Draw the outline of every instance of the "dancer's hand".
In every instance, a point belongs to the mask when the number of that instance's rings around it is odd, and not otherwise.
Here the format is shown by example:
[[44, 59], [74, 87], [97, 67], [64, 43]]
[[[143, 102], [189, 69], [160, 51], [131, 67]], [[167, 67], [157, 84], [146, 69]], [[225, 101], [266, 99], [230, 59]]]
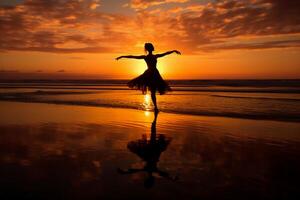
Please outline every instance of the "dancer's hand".
[[118, 60], [122, 58], [122, 57], [123, 56], [120, 56], [114, 59]]
[[174, 50], [175, 53], [179, 55], [181, 55], [181, 52], [177, 51], [179, 50]]

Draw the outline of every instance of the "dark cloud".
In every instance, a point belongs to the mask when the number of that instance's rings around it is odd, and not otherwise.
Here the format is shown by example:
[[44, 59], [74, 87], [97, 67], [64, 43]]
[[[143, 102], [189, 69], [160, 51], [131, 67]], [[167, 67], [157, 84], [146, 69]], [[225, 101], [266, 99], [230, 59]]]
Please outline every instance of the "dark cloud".
[[94, 47], [76, 48], [64, 48], [46, 47], [19, 47], [21, 48], [15, 47], [10, 47], [12, 48], [7, 48], [7, 50], [24, 51], [35, 51], [44, 52], [61, 53], [91, 53], [108, 52], [113, 52], [113, 50], [109, 51], [108, 49], [100, 47]]
[[134, 9], [140, 10], [141, 9], [147, 9], [148, 7], [160, 5], [170, 3], [184, 3], [190, 1], [188, 0], [130, 0], [130, 1], [127, 5]]
[[[191, 44], [198, 44], [198, 46], [217, 43], [216, 47], [221, 45], [219, 43], [225, 42], [227, 38], [254, 36], [263, 36], [300, 33], [300, 6], [300, 1], [268, 0], [247, 0], [243, 1], [231, 0], [225, 1], [217, 1], [216, 3], [212, 3], [205, 7], [199, 15], [191, 12], [181, 14], [180, 22], [187, 32], [187, 35], [186, 39], [189, 40]], [[289, 40], [285, 41], [279, 41], [280, 45], [277, 47], [286, 46], [295, 46]], [[264, 46], [262, 42], [258, 45], [249, 43], [249, 50], [256, 47], [261, 48]], [[269, 46], [273, 48], [272, 42], [267, 41], [265, 44], [265, 49]], [[247, 49], [246, 45], [233, 45], [232, 48], [241, 46]]]
[[256, 49], [260, 49], [279, 48], [287, 48], [292, 46], [295, 47], [300, 47], [300, 39], [298, 40], [290, 40], [274, 41], [256, 42], [246, 43], [226, 44], [220, 43], [222, 44], [207, 45], [203, 45], [200, 49], [205, 51], [222, 50], [242, 49], [249, 49], [247, 50]]
[[[88, 27], [95, 21], [102, 21], [104, 25], [108, 20], [107, 15], [95, 12], [92, 5], [96, 4], [99, 0], [90, 0], [84, 1], [72, 0], [68, 1], [58, 0], [51, 0], [47, 1], [41, 0], [26, 0], [23, 4], [12, 6], [0, 6], [0, 50], [7, 50], [34, 51], [41, 51], [61, 53], [84, 52], [105, 52], [110, 51], [110, 48], [101, 45], [101, 38], [93, 37], [85, 33], [84, 27]], [[72, 42], [79, 46], [74, 47], [64, 47], [64, 44]]]

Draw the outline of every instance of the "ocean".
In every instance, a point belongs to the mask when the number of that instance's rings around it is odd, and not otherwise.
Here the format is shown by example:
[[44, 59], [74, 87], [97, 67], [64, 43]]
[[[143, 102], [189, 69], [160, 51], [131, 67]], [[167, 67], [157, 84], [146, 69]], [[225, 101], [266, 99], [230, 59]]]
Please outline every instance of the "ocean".
[[126, 85], [127, 80], [74, 80], [70, 81], [52, 80], [27, 80], [25, 81], [8, 81], [0, 83], [0, 199], [159, 199], [299, 199], [300, 161], [300, 80], [191, 80], [169, 81], [173, 91], [163, 95], [158, 95], [158, 105], [161, 111], [156, 115], [152, 112], [153, 108], [149, 94], [144, 95], [139, 91], [129, 89]]
[[[238, 118], [289, 121], [300, 121], [300, 80], [170, 80], [169, 82], [173, 91], [163, 95], [157, 95], [159, 109], [164, 112], [206, 116], [218, 116]], [[130, 89], [126, 86], [127, 80], [26, 80], [20, 81], [2, 81], [0, 84], [0, 100], [5, 101], [32, 102], [74, 105], [102, 107], [108, 107], [127, 108], [151, 111], [153, 108], [149, 94], [144, 95], [139, 91]]]

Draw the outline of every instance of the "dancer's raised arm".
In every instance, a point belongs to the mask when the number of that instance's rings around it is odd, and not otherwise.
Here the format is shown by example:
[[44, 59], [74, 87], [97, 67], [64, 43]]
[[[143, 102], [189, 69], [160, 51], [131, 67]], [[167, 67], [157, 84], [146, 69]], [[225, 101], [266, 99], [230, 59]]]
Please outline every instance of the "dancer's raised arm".
[[168, 51], [164, 53], [160, 54], [156, 54], [156, 57], [159, 57], [157, 58], [161, 57], [174, 53], [181, 55], [181, 53], [177, 50], [171, 50], [173, 51]]
[[135, 59], [143, 59], [146, 57], [143, 55], [139, 56], [127, 55], [125, 56], [120, 56], [115, 59], [118, 60], [122, 58], [126, 58]]

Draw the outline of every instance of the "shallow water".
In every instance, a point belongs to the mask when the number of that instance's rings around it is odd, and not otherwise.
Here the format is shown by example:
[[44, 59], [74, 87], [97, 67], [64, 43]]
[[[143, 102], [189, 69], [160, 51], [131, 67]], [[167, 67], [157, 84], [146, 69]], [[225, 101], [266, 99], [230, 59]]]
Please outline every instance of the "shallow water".
[[[201, 86], [193, 85], [191, 86], [177, 86], [173, 87], [174, 91], [165, 95], [157, 96], [159, 106], [162, 111], [172, 113], [176, 113], [206, 116], [220, 116], [251, 119], [266, 119], [286, 121], [300, 121], [300, 89], [297, 87], [253, 87], [248, 86], [242, 87], [214, 86]], [[141, 92], [130, 90], [124, 86], [120, 85], [97, 86], [67, 85], [42, 85], [26, 84], [24, 85], [18, 85], [3, 86], [0, 90], [0, 100], [28, 102], [39, 102], [72, 105], [80, 105], [100, 107], [108, 107], [129, 108], [143, 110], [153, 110], [150, 95], [141, 95]]]
[[[150, 145], [135, 151], [127, 147], [129, 143], [143, 142], [145, 137], [149, 143], [153, 130], [153, 124], [154, 116], [152, 112], [123, 109], [28, 103], [0, 102], [1, 115], [0, 119], [0, 177], [1, 197], [24, 199], [179, 199], [295, 199], [299, 198], [300, 160], [300, 127], [300, 123], [274, 121], [237, 119], [231, 118], [170, 114], [162, 112], [158, 114], [155, 132], [157, 136], [161, 135], [171, 141], [164, 150], [156, 145], [150, 147], [152, 151], [162, 151], [155, 166], [164, 173], [154, 175], [154, 180], [150, 188], [145, 188], [145, 183], [149, 178], [149, 174], [143, 171], [126, 174], [119, 172], [135, 169], [143, 169], [149, 160], [142, 155]], [[156, 141], [160, 145], [165, 143]]]

